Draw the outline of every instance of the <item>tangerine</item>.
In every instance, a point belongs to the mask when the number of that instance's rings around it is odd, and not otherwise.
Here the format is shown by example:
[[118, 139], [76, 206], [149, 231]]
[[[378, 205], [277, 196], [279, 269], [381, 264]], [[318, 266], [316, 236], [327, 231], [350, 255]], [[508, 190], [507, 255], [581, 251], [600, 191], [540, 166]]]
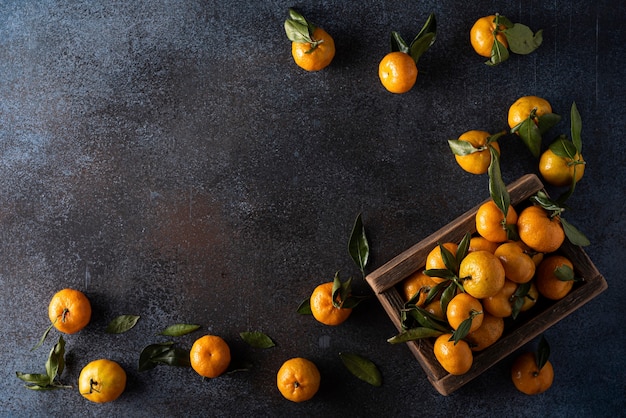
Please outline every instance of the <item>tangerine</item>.
[[463, 321], [471, 318], [471, 324], [469, 332], [475, 331], [477, 329], [481, 326], [483, 319], [483, 308], [479, 300], [472, 296], [466, 293], [459, 293], [450, 300], [447, 307], [446, 315], [449, 325], [456, 331]]
[[484, 57], [490, 58], [492, 53], [493, 46], [496, 39], [506, 47], [508, 47], [508, 42], [506, 36], [501, 31], [505, 29], [504, 25], [499, 25], [497, 29], [495, 23], [496, 15], [488, 15], [490, 16], [481, 17], [475, 22], [470, 31], [470, 42], [475, 52]]
[[451, 339], [453, 334], [447, 333], [439, 336], [435, 341], [433, 350], [436, 358], [440, 365], [449, 373], [453, 375], [461, 375], [467, 373], [471, 368], [473, 361], [473, 355], [468, 343], [464, 340], [460, 340], [455, 344]]
[[117, 362], [106, 359], [99, 359], [91, 362], [84, 366], [80, 373], [78, 380], [78, 388], [81, 395], [92, 402], [101, 403], [109, 402], [115, 400], [124, 392], [127, 378], [125, 371]]
[[524, 252], [523, 248], [516, 242], [507, 242], [500, 245], [494, 254], [497, 258], [498, 257], [504, 268], [506, 278], [516, 283], [525, 283], [531, 280], [535, 273], [535, 264], [532, 258]]
[[53, 296], [49, 304], [48, 311], [49, 318], [56, 329], [65, 334], [72, 334], [81, 330], [90, 322], [92, 310], [89, 300], [83, 292], [77, 290], [67, 288], [59, 291]]
[[209, 378], [214, 378], [219, 376], [227, 370], [231, 360], [231, 353], [228, 345], [221, 337], [213, 335], [206, 335], [197, 339], [192, 346], [190, 353], [190, 359], [191, 367], [201, 376]]
[[481, 326], [474, 331], [467, 334], [465, 338], [468, 342], [472, 351], [476, 352], [481, 351], [490, 346], [500, 339], [504, 331], [504, 319], [487, 313], [483, 314], [483, 320]]
[[287, 399], [294, 402], [302, 402], [311, 399], [317, 392], [320, 386], [321, 376], [319, 371], [316, 365], [308, 359], [297, 357], [285, 361], [280, 368], [277, 374], [277, 386], [281, 394]]
[[333, 302], [333, 282], [327, 282], [317, 286], [311, 294], [310, 301], [311, 312], [316, 320], [326, 325], [335, 326], [341, 324], [350, 316], [352, 309], [350, 308], [338, 308]]
[[503, 213], [492, 199], [479, 206], [475, 217], [476, 221], [476, 229], [479, 235], [490, 241], [499, 243], [507, 240], [508, 236], [507, 229], [516, 224], [518, 218], [516, 210], [511, 205], [508, 209], [506, 219]]
[[[491, 154], [487, 141], [491, 134], [485, 131], [476, 130], [472, 130], [462, 134], [458, 139], [460, 141], [464, 141], [469, 143], [474, 147], [476, 151], [466, 155], [455, 155], [455, 159], [461, 168], [466, 171], [473, 174], [483, 174], [487, 172], [491, 162]], [[500, 154], [500, 148], [497, 142], [491, 142], [490, 145]]]
[[379, 78], [384, 87], [390, 92], [400, 94], [408, 92], [414, 85], [417, 79], [418, 71], [415, 61], [409, 54], [399, 51], [395, 51], [389, 53], [383, 57], [379, 64], [379, 71], [378, 69]]
[[465, 292], [477, 299], [482, 299], [496, 294], [503, 287], [505, 280], [505, 271], [499, 259], [493, 254], [487, 251], [475, 251], [467, 254], [460, 264], [459, 273]]
[[521, 211], [517, 221], [518, 234], [520, 238], [527, 246], [536, 251], [544, 253], [548, 253], [556, 251], [565, 240], [565, 234], [558, 216], [550, 217], [548, 211], [539, 206], [530, 206]]
[[511, 378], [516, 388], [523, 393], [530, 395], [541, 394], [551, 387], [554, 377], [554, 371], [551, 363], [548, 360], [543, 367], [539, 369], [535, 355], [532, 351], [520, 355], [514, 362], [511, 369]]
[[574, 282], [573, 280], [567, 280], [565, 281], [558, 278], [555, 272], [558, 268], [567, 267], [573, 271], [573, 265], [571, 261], [565, 257], [560, 255], [552, 255], [545, 258], [539, 266], [537, 271], [536, 282], [538, 292], [545, 297], [552, 300], [559, 300], [566, 296], [572, 289]]
[[539, 162], [539, 170], [545, 181], [554, 186], [567, 186], [571, 185], [575, 177], [575, 182], [580, 181], [584, 174], [585, 164], [583, 157], [580, 153], [576, 153], [573, 158], [569, 158], [557, 155], [550, 148], [542, 153]]
[[508, 113], [508, 123], [510, 128], [512, 129], [530, 117], [532, 112], [534, 111], [534, 116], [533, 120], [536, 125], [538, 122], [538, 118], [543, 115], [552, 113], [552, 108], [549, 102], [542, 98], [535, 96], [525, 96], [516, 100], [510, 107]]
[[327, 67], [332, 61], [336, 52], [334, 40], [324, 29], [317, 27], [313, 32], [311, 38], [312, 42], [292, 42], [292, 56], [296, 64], [307, 71], [318, 71]]

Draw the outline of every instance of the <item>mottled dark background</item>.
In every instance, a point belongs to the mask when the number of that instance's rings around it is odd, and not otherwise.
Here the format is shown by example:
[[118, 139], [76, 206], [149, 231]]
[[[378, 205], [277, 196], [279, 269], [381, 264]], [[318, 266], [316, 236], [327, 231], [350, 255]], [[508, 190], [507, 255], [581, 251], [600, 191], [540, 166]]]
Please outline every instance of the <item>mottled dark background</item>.
[[[624, 2], [618, 1], [323, 1], [319, 2], [247, 1], [4, 1], [0, 2], [0, 265], [2, 349], [0, 395], [0, 416], [356, 416], [606, 416], [622, 414], [625, 406], [624, 260], [626, 256], [624, 123], [626, 119]], [[473, 128], [495, 132], [505, 128], [507, 107], [522, 95], [542, 95], [564, 119], [544, 141], [569, 130], [569, 108], [575, 100], [582, 115], [586, 172], [573, 197], [567, 219], [585, 232], [592, 242], [586, 250], [609, 284], [608, 290], [548, 331], [556, 375], [552, 390], [533, 398], [518, 393], [509, 381], [509, 357], [446, 399], [435, 391], [406, 347], [385, 343], [396, 331], [374, 297], [363, 305], [340, 327], [326, 327], [294, 312], [315, 286], [340, 271], [343, 278], [355, 276], [356, 293], [372, 293], [347, 254], [347, 240], [356, 214], [362, 213], [372, 248], [371, 271], [488, 197], [487, 177], [467, 174], [457, 166], [445, 141]], [[48, 324], [47, 305], [53, 293], [64, 286], [82, 289], [94, 304], [93, 322], [81, 333], [67, 337], [67, 368], [61, 380], [74, 385], [84, 363], [104, 356], [120, 362], [128, 372], [128, 389], [114, 404], [94, 405], [83, 399], [77, 391], [33, 392], [23, 387], [14, 372], [41, 372], [56, 333], [38, 351], [29, 351]], [[250, 363], [250, 370], [203, 382], [191, 369], [164, 367], [137, 373], [138, 352], [149, 343], [166, 340], [155, 333], [174, 322], [197, 323], [228, 340], [237, 361]], [[544, 32], [544, 45], [530, 56], [513, 56], [501, 66], [490, 68], [471, 49], [467, 36], [474, 19], [497, 12]], [[390, 31], [396, 30], [412, 40], [431, 11], [438, 17], [438, 40], [421, 60], [417, 85], [406, 95], [391, 95], [378, 82], [377, 64], [388, 50]], [[338, 52], [330, 68], [309, 74], [294, 65], [282, 24], [291, 5], [333, 34]], [[285, 359], [306, 356], [317, 363], [324, 377], [319, 394], [307, 404], [292, 404], [281, 397], [275, 386], [275, 372]], [[519, 140], [501, 140], [504, 181], [537, 171], [537, 164]], [[384, 386], [375, 389], [349, 374], [337, 357], [340, 351], [356, 352], [376, 362], [384, 377]], [[103, 333], [110, 319], [124, 313], [142, 315], [139, 324], [127, 334], [114, 336]], [[239, 331], [262, 330], [277, 342], [275, 349], [249, 349], [239, 338]], [[200, 333], [176, 340], [187, 349]]]

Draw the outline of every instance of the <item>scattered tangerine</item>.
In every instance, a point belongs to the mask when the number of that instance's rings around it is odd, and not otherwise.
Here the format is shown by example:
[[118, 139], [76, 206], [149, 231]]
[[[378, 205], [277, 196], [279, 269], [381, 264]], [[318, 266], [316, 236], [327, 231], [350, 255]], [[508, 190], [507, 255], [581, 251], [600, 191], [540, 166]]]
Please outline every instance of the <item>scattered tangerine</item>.
[[59, 291], [53, 296], [49, 304], [48, 311], [49, 318], [56, 329], [65, 334], [72, 334], [81, 330], [90, 322], [92, 310], [89, 300], [84, 293], [78, 290], [67, 288]]
[[112, 401], [116, 399], [124, 392], [127, 378], [125, 371], [119, 364], [114, 361], [106, 359], [99, 359], [91, 362], [84, 366], [80, 373], [78, 380], [78, 386], [79, 392], [82, 396], [91, 401], [97, 403], [103, 403]]
[[352, 309], [350, 308], [342, 308], [336, 307], [333, 303], [333, 297], [332, 293], [333, 289], [333, 282], [327, 282], [317, 286], [311, 294], [310, 301], [311, 312], [316, 320], [326, 325], [335, 326], [341, 324], [350, 316]]
[[511, 369], [511, 378], [516, 388], [523, 393], [530, 395], [541, 394], [551, 387], [554, 377], [554, 371], [551, 363], [548, 360], [543, 367], [539, 369], [535, 355], [532, 351], [520, 355], [514, 362]]
[[214, 378], [219, 376], [227, 370], [231, 360], [231, 355], [229, 346], [221, 337], [213, 335], [206, 335], [197, 339], [192, 346], [190, 353], [190, 359], [191, 367], [201, 376], [209, 378]]
[[297, 357], [285, 361], [277, 373], [277, 386], [281, 394], [287, 399], [294, 402], [302, 402], [311, 399], [317, 392], [319, 388], [321, 379], [320, 373], [315, 364], [308, 359]]

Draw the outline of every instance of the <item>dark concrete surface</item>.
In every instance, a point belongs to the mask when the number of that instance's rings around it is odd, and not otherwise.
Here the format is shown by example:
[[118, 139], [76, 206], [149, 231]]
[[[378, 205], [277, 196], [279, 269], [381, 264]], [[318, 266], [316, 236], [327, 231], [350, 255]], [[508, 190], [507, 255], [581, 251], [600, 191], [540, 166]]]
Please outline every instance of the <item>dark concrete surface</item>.
[[[0, 357], [0, 416], [471, 416], [612, 416], [622, 414], [625, 406], [624, 260], [626, 255], [624, 122], [626, 118], [624, 81], [626, 62], [625, 7], [622, 1], [362, 1], [358, 2], [208, 1], [4, 1], [0, 2], [0, 274], [3, 353]], [[522, 95], [542, 95], [566, 118], [553, 133], [569, 132], [569, 108], [575, 100], [582, 115], [586, 174], [572, 198], [568, 219], [592, 240], [586, 251], [609, 283], [608, 290], [548, 331], [556, 377], [551, 390], [533, 398], [518, 393], [509, 380], [510, 357], [447, 398], [437, 394], [406, 347], [385, 343], [396, 331], [374, 297], [364, 304], [341, 327], [326, 327], [294, 311], [318, 283], [332, 279], [335, 272], [355, 277], [356, 294], [372, 293], [348, 256], [346, 243], [356, 214], [362, 213], [372, 249], [370, 272], [487, 197], [487, 177], [467, 174], [457, 166], [445, 141], [471, 129], [503, 130], [509, 104]], [[67, 336], [67, 368], [60, 380], [74, 386], [83, 364], [103, 356], [120, 362], [128, 372], [128, 389], [114, 404], [90, 404], [75, 390], [29, 392], [15, 376], [15, 372], [42, 372], [55, 332], [39, 350], [29, 351], [47, 325], [47, 303], [55, 291], [66, 286], [82, 289], [93, 303], [93, 322], [79, 334]], [[250, 370], [203, 382], [192, 370], [164, 366], [139, 374], [136, 361], [143, 346], [166, 339], [155, 334], [174, 322], [197, 323], [228, 340], [237, 361], [250, 364]], [[468, 32], [475, 18], [496, 12], [545, 32], [543, 46], [530, 56], [514, 56], [499, 67], [489, 68], [469, 47]], [[438, 40], [422, 59], [416, 88], [404, 95], [387, 94], [378, 81], [377, 64], [388, 49], [392, 29], [411, 40], [431, 11], [438, 19]], [[294, 65], [282, 25], [292, 5], [333, 34], [338, 52], [331, 66], [321, 73], [306, 73]], [[275, 373], [285, 359], [300, 355], [317, 362], [322, 374], [322, 387], [314, 400], [298, 405], [282, 399], [275, 386]], [[504, 180], [509, 182], [536, 169], [536, 162], [518, 140], [501, 140]], [[351, 376], [339, 361], [340, 351], [356, 352], [376, 362], [384, 377], [383, 387], [375, 388]], [[125, 335], [105, 335], [106, 323], [119, 314], [141, 314], [139, 325]], [[269, 350], [251, 349], [240, 340], [239, 331], [262, 330], [278, 343]], [[187, 349], [199, 333], [176, 339]]]

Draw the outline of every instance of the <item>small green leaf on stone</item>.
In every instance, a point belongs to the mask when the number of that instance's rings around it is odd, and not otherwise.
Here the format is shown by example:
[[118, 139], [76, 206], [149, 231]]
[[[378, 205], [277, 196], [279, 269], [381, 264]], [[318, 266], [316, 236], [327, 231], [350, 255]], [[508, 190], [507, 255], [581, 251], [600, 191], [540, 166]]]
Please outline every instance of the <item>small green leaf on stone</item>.
[[112, 320], [108, 325], [105, 332], [112, 334], [119, 334], [124, 333], [128, 331], [134, 327], [141, 316], [135, 315], [120, 315]]
[[241, 332], [240, 335], [243, 340], [249, 345], [255, 348], [270, 348], [275, 346], [275, 344], [270, 337], [265, 334], [261, 332]]
[[346, 368], [356, 377], [370, 384], [370, 385], [378, 387], [382, 385], [382, 375], [379, 370], [373, 362], [357, 354], [351, 353], [340, 353], [339, 355]]

